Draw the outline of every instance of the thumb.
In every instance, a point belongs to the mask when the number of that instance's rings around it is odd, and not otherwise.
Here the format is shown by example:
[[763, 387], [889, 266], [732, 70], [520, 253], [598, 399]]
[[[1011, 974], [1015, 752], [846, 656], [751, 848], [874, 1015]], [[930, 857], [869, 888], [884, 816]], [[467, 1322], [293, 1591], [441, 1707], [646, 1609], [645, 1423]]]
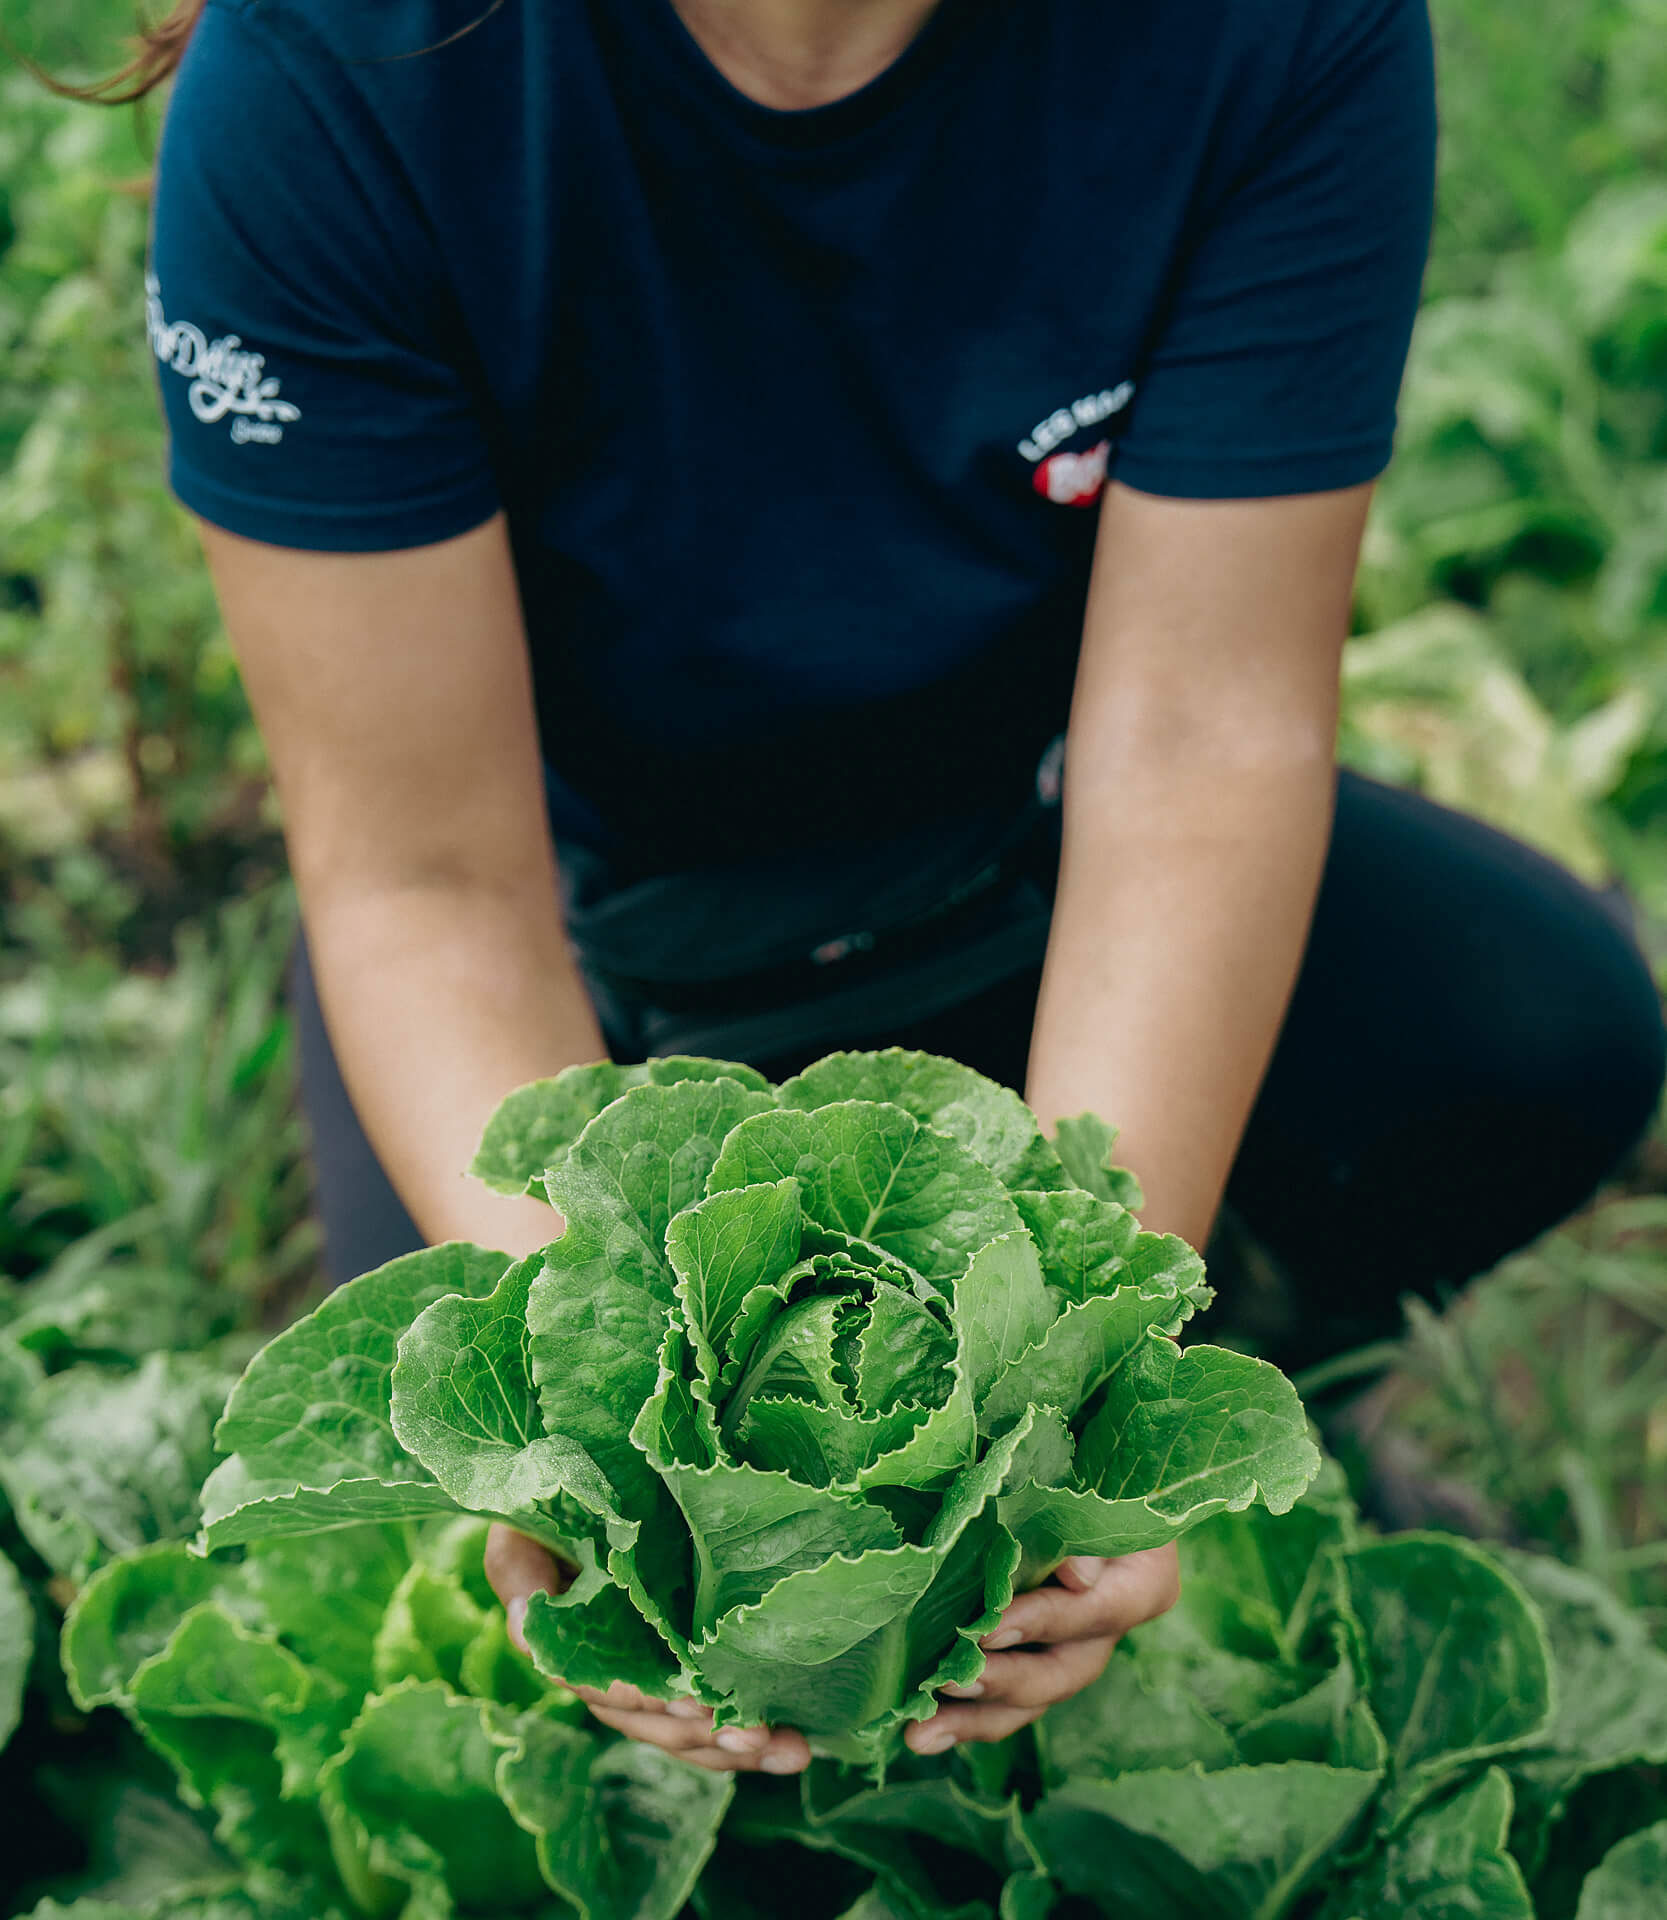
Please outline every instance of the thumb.
[[1086, 1592], [1097, 1585], [1108, 1563], [1105, 1559], [1086, 1556], [1079, 1556], [1065, 1559], [1055, 1570], [1054, 1579], [1062, 1586], [1073, 1592]]
[[489, 1531], [484, 1557], [485, 1578], [505, 1608], [510, 1639], [520, 1652], [527, 1653], [522, 1626], [530, 1596], [535, 1592], [560, 1593], [569, 1581], [558, 1561], [540, 1545], [505, 1525], [495, 1523]]

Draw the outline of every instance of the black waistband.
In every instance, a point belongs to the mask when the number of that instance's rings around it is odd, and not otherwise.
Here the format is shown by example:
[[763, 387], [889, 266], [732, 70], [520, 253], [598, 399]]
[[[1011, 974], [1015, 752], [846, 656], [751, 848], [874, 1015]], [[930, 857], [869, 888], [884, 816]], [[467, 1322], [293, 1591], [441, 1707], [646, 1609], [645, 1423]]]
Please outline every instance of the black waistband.
[[958, 944], [981, 940], [1017, 917], [1035, 918], [1051, 904], [1057, 861], [1057, 839], [1048, 820], [1038, 817], [1024, 842], [1003, 853], [961, 887], [953, 897], [939, 901], [908, 920], [879, 929], [857, 926], [831, 934], [799, 958], [714, 980], [664, 980], [631, 975], [598, 965], [579, 951], [584, 970], [613, 997], [671, 1013], [761, 1013], [808, 1001], [907, 968]]

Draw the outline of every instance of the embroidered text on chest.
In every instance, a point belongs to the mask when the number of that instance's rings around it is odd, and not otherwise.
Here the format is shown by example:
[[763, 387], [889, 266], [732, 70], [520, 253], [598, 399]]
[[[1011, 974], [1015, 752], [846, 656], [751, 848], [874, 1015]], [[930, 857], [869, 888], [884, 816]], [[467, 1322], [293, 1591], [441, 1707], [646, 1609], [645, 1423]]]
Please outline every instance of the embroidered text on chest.
[[1136, 391], [1134, 383], [1126, 381], [1117, 387], [1076, 400], [1069, 408], [1061, 408], [1033, 428], [1030, 437], [1020, 442], [1018, 450], [1025, 459], [1033, 464], [1041, 461], [1056, 447], [1080, 430], [1094, 426], [1127, 408]]

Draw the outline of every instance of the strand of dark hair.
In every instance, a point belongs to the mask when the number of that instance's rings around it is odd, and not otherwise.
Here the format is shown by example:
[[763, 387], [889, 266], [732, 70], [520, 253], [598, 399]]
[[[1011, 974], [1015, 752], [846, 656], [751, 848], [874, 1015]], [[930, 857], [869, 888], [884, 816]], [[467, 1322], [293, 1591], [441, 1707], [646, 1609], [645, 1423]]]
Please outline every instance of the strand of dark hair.
[[[208, 0], [177, 0], [171, 12], [154, 24], [140, 12], [135, 35], [126, 37], [133, 56], [118, 72], [92, 84], [77, 86], [54, 77], [0, 34], [0, 42], [26, 70], [55, 94], [96, 104], [116, 106], [138, 103], [176, 72]], [[434, 45], [357, 64], [379, 64], [417, 57], [438, 51], [471, 33], [503, 8], [509, 0], [493, 0], [481, 15]]]
[[117, 73], [87, 85], [74, 85], [55, 77], [6, 39], [7, 50], [32, 76], [57, 95], [114, 107], [140, 101], [175, 72], [204, 10], [207, 0], [180, 0], [163, 19], [153, 23], [140, 13], [137, 33], [127, 38], [134, 55]]

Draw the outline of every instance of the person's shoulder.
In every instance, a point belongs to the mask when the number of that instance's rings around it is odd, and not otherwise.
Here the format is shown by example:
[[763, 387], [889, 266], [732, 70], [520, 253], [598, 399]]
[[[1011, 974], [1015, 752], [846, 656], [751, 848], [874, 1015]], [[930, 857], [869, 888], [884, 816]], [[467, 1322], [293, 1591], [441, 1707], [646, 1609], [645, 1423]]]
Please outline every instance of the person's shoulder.
[[1198, 46], [1229, 44], [1252, 54], [1277, 61], [1297, 53], [1323, 56], [1325, 50], [1378, 32], [1399, 21], [1427, 19], [1428, 0], [1142, 0], [1145, 10], [1192, 38]]
[[1276, 123], [1296, 112], [1305, 118], [1328, 99], [1340, 99], [1354, 86], [1380, 72], [1386, 80], [1403, 72], [1404, 57], [1420, 57], [1431, 38], [1428, 0], [1149, 0], [1163, 13], [1171, 45], [1213, 46], [1218, 54], [1217, 73], [1229, 78], [1248, 119], [1265, 110]]
[[1250, 0], [1262, 12], [1287, 16], [1294, 73], [1300, 79], [1315, 78], [1334, 68], [1371, 55], [1376, 50], [1411, 35], [1427, 37], [1429, 32], [1428, 0], [1302, 0], [1294, 6], [1287, 0]]
[[[175, 81], [169, 111], [176, 146], [193, 130], [246, 158], [257, 147], [268, 165], [321, 171], [320, 139], [360, 171], [390, 164], [395, 154], [468, 138], [488, 99], [514, 102], [518, 89], [504, 89], [504, 76], [521, 66], [526, 9], [519, 0], [378, 0], [375, 6], [342, 6], [340, 0], [207, 0]], [[580, 0], [549, 0], [551, 12], [561, 14]]]
[[394, 59], [440, 45], [510, 9], [503, 0], [381, 0], [374, 7], [343, 7], [338, 0], [207, 0], [205, 18], [216, 14], [233, 17], [255, 35], [310, 46], [350, 64]]
[[1053, 0], [1053, 14], [1076, 45], [1084, 42], [1109, 58], [1123, 50], [1137, 50], [1148, 78], [1193, 98], [1212, 91], [1198, 80], [1206, 72], [1243, 105], [1260, 98], [1274, 99], [1294, 88], [1299, 93], [1372, 50], [1410, 34], [1428, 33], [1428, 0], [1132, 0], [1126, 5], [1108, 9], [1102, 0]]
[[[592, 25], [585, 0], [440, 0], [378, 0], [374, 6], [343, 6], [340, 0], [206, 0], [202, 21], [185, 59], [215, 76], [203, 86], [211, 94], [228, 81], [239, 99], [262, 86], [264, 76], [280, 75], [332, 118], [358, 110], [402, 141], [464, 140], [478, 159], [477, 131], [484, 112], [501, 125], [504, 115], [549, 113], [552, 93], [564, 70], [563, 49], [589, 40]], [[545, 91], [516, 85], [517, 74], [547, 69], [553, 86]]]
[[1427, 20], [1428, 0], [1158, 0], [1170, 16], [1189, 16], [1197, 28], [1237, 45], [1251, 55], [1301, 64], [1331, 58], [1340, 50], [1371, 39], [1403, 22]]

